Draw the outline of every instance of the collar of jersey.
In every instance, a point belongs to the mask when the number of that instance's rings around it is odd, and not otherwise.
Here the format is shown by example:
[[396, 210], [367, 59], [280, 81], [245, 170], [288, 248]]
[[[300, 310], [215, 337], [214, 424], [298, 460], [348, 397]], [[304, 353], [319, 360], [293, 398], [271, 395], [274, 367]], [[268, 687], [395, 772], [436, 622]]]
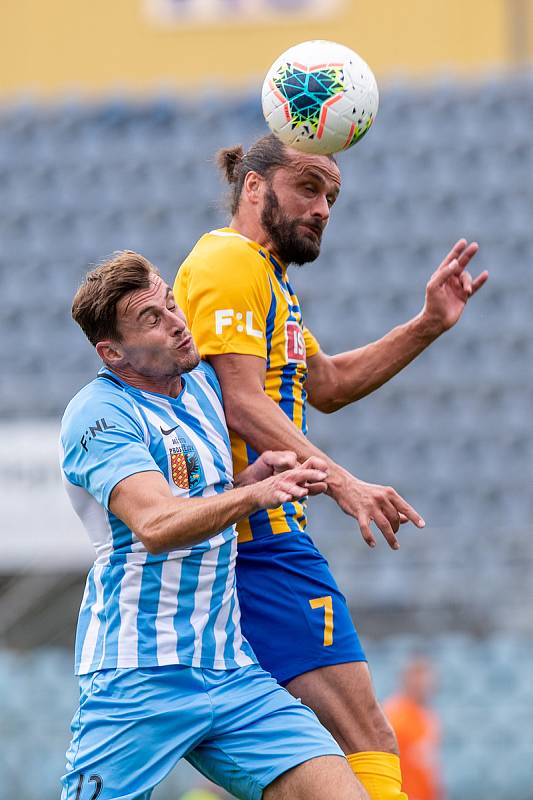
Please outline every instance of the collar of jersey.
[[172, 397], [168, 395], [152, 391], [147, 389], [143, 389], [133, 386], [122, 379], [108, 367], [103, 367], [98, 370], [97, 377], [107, 379], [124, 389], [126, 391], [142, 394], [147, 394], [162, 398], [170, 402], [180, 402], [186, 385], [185, 374], [181, 374], [182, 383], [182, 387], [180, 392], [177, 397]]
[[268, 249], [253, 240], [250, 239], [231, 227], [225, 227], [227, 228], [218, 229], [218, 232], [224, 234], [232, 234], [243, 239], [267, 261], [274, 269], [276, 276], [281, 279], [285, 278], [287, 270], [287, 266], [283, 262], [279, 261], [272, 255]]

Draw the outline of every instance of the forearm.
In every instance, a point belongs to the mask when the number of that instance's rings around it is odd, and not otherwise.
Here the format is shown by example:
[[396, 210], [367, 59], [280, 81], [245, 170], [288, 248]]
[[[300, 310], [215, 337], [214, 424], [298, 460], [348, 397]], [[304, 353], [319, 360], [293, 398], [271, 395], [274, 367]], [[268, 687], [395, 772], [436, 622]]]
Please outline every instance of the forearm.
[[332, 375], [308, 382], [309, 399], [312, 405], [327, 413], [335, 411], [368, 395], [383, 385], [402, 370], [431, 344], [438, 337], [435, 333], [428, 331], [419, 315], [411, 320], [393, 329], [379, 340], [357, 349], [332, 356], [328, 359]]
[[175, 549], [188, 548], [201, 542], [257, 510], [260, 506], [255, 486], [249, 486], [233, 489], [212, 497], [196, 498], [161, 497], [157, 502], [153, 502], [153, 497], [141, 498], [142, 486], [140, 481], [137, 496], [141, 502], [137, 502], [134, 513], [129, 510], [127, 497], [122, 498], [119, 491], [113, 499], [111, 510], [129, 526], [143, 543], [148, 551], [155, 554]]
[[[289, 450], [295, 452], [300, 464], [312, 456], [318, 456], [328, 463], [328, 484], [330, 479], [334, 480], [334, 473], [341, 468], [330, 458], [311, 442], [272, 399], [263, 392], [258, 392], [244, 398], [238, 397], [234, 398], [235, 410], [231, 414], [232, 401], [226, 403], [226, 411], [229, 426], [258, 453], [263, 453], [267, 450]], [[238, 475], [239, 480], [252, 468], [248, 468]]]

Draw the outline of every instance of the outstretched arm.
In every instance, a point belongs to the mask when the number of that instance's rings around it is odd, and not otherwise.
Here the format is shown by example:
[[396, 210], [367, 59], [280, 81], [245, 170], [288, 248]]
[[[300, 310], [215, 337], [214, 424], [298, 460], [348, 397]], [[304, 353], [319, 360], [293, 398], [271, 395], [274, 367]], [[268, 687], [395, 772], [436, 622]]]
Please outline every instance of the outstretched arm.
[[154, 554], [195, 545], [261, 508], [274, 508], [285, 502], [303, 498], [309, 491], [308, 485], [312, 484], [325, 490], [326, 471], [303, 466], [279, 473], [253, 484], [230, 490], [212, 497], [181, 498], [173, 496], [168, 484], [160, 473], [154, 471], [134, 474], [120, 481], [111, 492], [109, 507], [112, 513], [127, 525], [143, 543], [147, 550]]
[[300, 463], [312, 457], [326, 461], [328, 492], [344, 512], [357, 520], [363, 537], [370, 546], [375, 546], [375, 540], [369, 524], [374, 521], [392, 548], [396, 550], [399, 546], [395, 535], [401, 522], [405, 517], [419, 527], [423, 527], [425, 523], [417, 512], [392, 488], [367, 483], [356, 478], [313, 445], [272, 399], [265, 394], [264, 385], [266, 364], [264, 359], [254, 356], [235, 354], [214, 355], [209, 358], [215, 369], [222, 388], [226, 418], [229, 426], [259, 453], [273, 449], [294, 451]]
[[474, 280], [466, 268], [479, 249], [477, 243], [467, 244], [466, 240], [460, 239], [433, 274], [426, 287], [425, 303], [421, 312], [413, 319], [395, 328], [377, 341], [360, 348], [332, 356], [320, 352], [308, 359], [308, 376], [306, 386], [310, 403], [319, 410], [330, 413], [369, 394], [384, 384], [405, 367], [444, 332], [456, 324], [463, 312], [468, 300], [487, 280], [488, 274], [485, 270]]

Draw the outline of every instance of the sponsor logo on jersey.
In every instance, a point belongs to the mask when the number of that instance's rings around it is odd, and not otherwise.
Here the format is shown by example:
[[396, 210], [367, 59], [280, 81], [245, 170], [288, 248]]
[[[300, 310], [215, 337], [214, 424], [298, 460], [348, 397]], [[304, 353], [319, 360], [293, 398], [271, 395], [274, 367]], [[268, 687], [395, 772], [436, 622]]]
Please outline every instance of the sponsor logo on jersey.
[[94, 425], [88, 427], [88, 428], [82, 436], [80, 440], [80, 443], [85, 452], [88, 452], [88, 444], [96, 437], [98, 433], [104, 433], [108, 430], [115, 429], [116, 426], [107, 422], [105, 418], [94, 421]]
[[217, 335], [221, 335], [226, 327], [234, 327], [240, 333], [244, 332], [249, 336], [257, 338], [263, 338], [263, 331], [255, 328], [254, 325], [253, 312], [249, 310], [243, 312], [232, 309], [220, 309], [215, 311], [215, 330]]
[[298, 322], [291, 320], [287, 320], [285, 328], [286, 358], [287, 362], [306, 362], [306, 350], [303, 332]]

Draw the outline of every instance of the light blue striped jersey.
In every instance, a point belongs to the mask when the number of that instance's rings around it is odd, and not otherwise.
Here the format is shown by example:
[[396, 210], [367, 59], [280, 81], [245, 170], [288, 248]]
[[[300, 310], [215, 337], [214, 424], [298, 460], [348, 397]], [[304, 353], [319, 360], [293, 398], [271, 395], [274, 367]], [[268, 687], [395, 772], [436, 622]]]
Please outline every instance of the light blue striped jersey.
[[236, 531], [233, 525], [196, 546], [156, 555], [148, 553], [133, 531], [109, 511], [109, 498], [115, 485], [128, 476], [146, 471], [162, 472], [175, 497], [211, 496], [232, 488], [231, 451], [218, 382], [212, 368], [204, 363], [182, 377], [183, 387], [177, 398], [135, 389], [105, 368], [71, 400], [64, 414], [61, 431], [62, 469], [67, 493], [96, 550], [96, 560], [89, 573], [79, 615], [75, 650], [76, 674], [85, 674], [99, 669], [178, 664], [217, 669], [231, 669], [256, 662], [253, 651], [240, 633], [240, 612], [235, 586]]

